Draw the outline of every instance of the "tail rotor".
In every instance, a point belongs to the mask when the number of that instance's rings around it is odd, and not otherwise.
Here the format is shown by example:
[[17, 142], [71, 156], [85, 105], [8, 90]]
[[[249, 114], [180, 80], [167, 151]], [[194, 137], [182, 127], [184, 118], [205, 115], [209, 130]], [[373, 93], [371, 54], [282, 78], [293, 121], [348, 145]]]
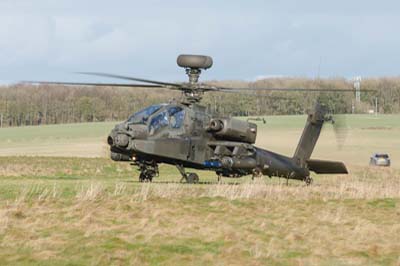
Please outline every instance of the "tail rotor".
[[326, 111], [325, 117], [324, 120], [325, 122], [329, 122], [332, 126], [336, 141], [337, 147], [340, 150], [344, 147], [345, 143], [348, 133], [348, 129], [346, 120], [346, 116], [343, 114], [336, 114], [334, 108], [329, 108], [323, 103], [319, 102], [319, 106], [323, 106]]

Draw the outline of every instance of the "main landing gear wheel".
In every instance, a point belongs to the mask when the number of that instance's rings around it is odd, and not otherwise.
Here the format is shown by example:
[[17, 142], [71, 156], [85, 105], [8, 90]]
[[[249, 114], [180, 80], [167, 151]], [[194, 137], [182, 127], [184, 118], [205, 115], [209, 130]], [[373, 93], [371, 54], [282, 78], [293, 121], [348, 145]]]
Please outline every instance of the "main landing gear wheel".
[[140, 173], [139, 180], [139, 182], [152, 182], [152, 180], [153, 176], [144, 174], [145, 173]]
[[304, 181], [308, 187], [310, 185], [313, 183], [313, 179], [311, 177], [306, 177], [304, 180]]
[[199, 183], [199, 176], [195, 173], [188, 173], [187, 176], [186, 180], [188, 184], [189, 183], [191, 184], [195, 184]]
[[139, 164], [140, 173], [139, 178], [139, 182], [152, 182], [153, 177], [158, 176], [159, 171], [158, 170], [158, 165], [154, 162], [143, 162]]
[[176, 165], [176, 166], [182, 177], [180, 182], [182, 182], [184, 180], [188, 183], [192, 184], [196, 184], [199, 183], [199, 176], [195, 173], [186, 173], [184, 167], [181, 165]]

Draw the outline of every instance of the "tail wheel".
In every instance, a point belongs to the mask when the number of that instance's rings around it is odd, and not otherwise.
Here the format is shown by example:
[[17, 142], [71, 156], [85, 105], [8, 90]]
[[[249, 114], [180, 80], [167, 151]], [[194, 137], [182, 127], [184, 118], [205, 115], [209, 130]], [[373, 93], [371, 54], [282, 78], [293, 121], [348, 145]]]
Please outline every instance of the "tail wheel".
[[254, 180], [256, 178], [261, 178], [263, 176], [262, 172], [260, 168], [255, 168], [254, 170], [253, 168], [252, 176], [252, 180]]
[[306, 177], [304, 180], [304, 181], [308, 187], [310, 185], [313, 183], [313, 179], [311, 177]]
[[199, 183], [199, 176], [195, 173], [188, 173], [187, 176], [186, 181], [187, 179], [187, 183], [195, 184]]

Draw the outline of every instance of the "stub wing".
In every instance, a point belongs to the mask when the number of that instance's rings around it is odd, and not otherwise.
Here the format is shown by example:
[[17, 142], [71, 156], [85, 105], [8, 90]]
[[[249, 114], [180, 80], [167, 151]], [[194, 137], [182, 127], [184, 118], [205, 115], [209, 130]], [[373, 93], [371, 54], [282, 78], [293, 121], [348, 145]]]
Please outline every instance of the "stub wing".
[[318, 160], [309, 159], [308, 161], [307, 159], [307, 165], [309, 170], [314, 172], [318, 174], [348, 174], [348, 170], [343, 162], [332, 161]]

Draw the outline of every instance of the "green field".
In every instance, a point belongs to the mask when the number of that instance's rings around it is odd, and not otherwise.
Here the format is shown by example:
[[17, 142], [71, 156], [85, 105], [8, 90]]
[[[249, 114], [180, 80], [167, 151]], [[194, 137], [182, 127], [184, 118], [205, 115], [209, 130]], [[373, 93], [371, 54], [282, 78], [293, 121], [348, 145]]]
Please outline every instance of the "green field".
[[[315, 151], [314, 158], [339, 159], [345, 161], [351, 171], [351, 175], [316, 176], [313, 186], [307, 187], [301, 182], [291, 181], [287, 186], [285, 180], [266, 177], [253, 181], [248, 177], [240, 179], [224, 179], [218, 184], [213, 173], [200, 171], [201, 185], [180, 184], [178, 170], [162, 164], [160, 177], [153, 183], [137, 183], [138, 173], [130, 164], [113, 162], [107, 158], [107, 146], [104, 139], [114, 123], [80, 124], [0, 129], [0, 265], [400, 265], [400, 257], [400, 116], [347, 116], [348, 135], [344, 148], [338, 151], [331, 127], [327, 124]], [[292, 154], [305, 121], [305, 116], [267, 117], [267, 125], [259, 124], [258, 145], [287, 154]], [[393, 167], [386, 169], [368, 167], [369, 155], [377, 150], [391, 154]]]
[[[100, 123], [55, 125], [36, 127], [6, 128], [0, 129], [0, 156], [47, 156], [70, 157], [108, 157], [108, 147], [106, 141], [107, 134], [113, 127], [115, 122]], [[346, 140], [342, 149], [338, 149], [331, 125], [326, 124], [313, 154], [314, 158], [341, 160], [350, 166], [366, 166], [372, 153], [377, 152], [385, 152], [390, 154], [394, 168], [400, 168], [400, 115], [382, 115], [378, 116], [368, 115], [347, 115], [345, 118], [348, 129]], [[271, 116], [266, 118], [267, 124], [258, 123], [259, 130], [256, 144], [261, 147], [288, 155], [292, 155], [299, 139], [306, 119], [306, 116]]]

